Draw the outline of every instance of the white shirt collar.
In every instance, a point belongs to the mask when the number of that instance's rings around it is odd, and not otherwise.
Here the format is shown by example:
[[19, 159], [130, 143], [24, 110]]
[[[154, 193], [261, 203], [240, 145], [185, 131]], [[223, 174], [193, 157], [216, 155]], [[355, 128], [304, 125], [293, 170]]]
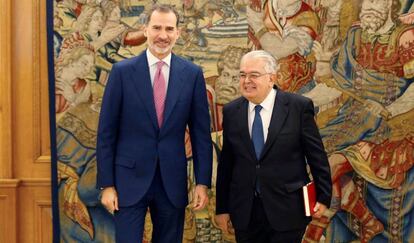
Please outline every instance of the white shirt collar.
[[[260, 104], [265, 111], [269, 111], [272, 112], [272, 108], [273, 108], [276, 96], [276, 89], [272, 88], [272, 89], [264, 100]], [[256, 104], [253, 103], [249, 101], [249, 112], [254, 112], [254, 111]]]
[[[151, 66], [155, 64], [160, 61], [160, 59], [159, 59], [153, 55], [149, 49], [147, 49], [146, 52], [148, 63], [149, 66]], [[171, 53], [169, 53], [166, 57], [161, 60], [161, 62], [162, 61], [169, 67], [170, 67], [171, 59]]]

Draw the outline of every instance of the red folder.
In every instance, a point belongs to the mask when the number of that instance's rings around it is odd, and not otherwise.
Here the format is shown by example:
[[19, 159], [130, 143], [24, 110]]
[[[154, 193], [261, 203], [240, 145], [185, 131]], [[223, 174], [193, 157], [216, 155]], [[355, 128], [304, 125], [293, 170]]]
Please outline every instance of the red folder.
[[314, 214], [314, 208], [316, 204], [316, 194], [315, 185], [313, 181], [311, 181], [303, 187], [303, 194], [305, 210], [305, 214], [306, 216], [310, 216]]

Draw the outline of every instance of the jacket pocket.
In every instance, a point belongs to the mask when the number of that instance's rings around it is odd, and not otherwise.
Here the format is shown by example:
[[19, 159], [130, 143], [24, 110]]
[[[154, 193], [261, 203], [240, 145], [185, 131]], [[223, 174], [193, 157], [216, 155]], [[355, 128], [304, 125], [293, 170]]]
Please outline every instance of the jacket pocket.
[[123, 157], [118, 157], [120, 156], [116, 157], [115, 164], [118, 165], [129, 168], [134, 168], [135, 166], [135, 160]]
[[285, 187], [287, 191], [288, 192], [290, 193], [302, 188], [302, 187], [306, 185], [306, 182], [304, 181], [295, 181], [297, 182], [287, 183], [286, 182]]

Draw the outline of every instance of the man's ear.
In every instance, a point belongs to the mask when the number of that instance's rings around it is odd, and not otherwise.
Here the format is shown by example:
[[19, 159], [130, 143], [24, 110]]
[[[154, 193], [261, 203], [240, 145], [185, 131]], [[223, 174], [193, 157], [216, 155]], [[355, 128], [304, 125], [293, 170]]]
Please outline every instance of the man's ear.
[[270, 76], [270, 80], [274, 83], [272, 84], [276, 84], [277, 76], [277, 74], [276, 73], [272, 73]]

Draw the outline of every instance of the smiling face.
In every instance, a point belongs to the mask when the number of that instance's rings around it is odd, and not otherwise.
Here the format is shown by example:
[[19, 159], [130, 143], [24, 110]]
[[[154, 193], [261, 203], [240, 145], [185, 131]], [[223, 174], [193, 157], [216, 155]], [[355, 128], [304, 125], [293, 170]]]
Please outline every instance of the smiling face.
[[274, 84], [271, 78], [274, 78], [274, 74], [266, 73], [265, 66], [267, 65], [266, 61], [262, 58], [243, 58], [240, 65], [240, 76], [241, 74], [240, 83], [240, 91], [243, 96], [250, 101], [256, 104], [260, 104], [266, 97], [272, 89]]
[[158, 58], [161, 59], [167, 56], [171, 52], [174, 45], [179, 36], [179, 31], [177, 27], [177, 19], [176, 15], [172, 12], [164, 12], [154, 11], [151, 15], [150, 20], [145, 28], [144, 33], [147, 38], [148, 47], [152, 54]]

